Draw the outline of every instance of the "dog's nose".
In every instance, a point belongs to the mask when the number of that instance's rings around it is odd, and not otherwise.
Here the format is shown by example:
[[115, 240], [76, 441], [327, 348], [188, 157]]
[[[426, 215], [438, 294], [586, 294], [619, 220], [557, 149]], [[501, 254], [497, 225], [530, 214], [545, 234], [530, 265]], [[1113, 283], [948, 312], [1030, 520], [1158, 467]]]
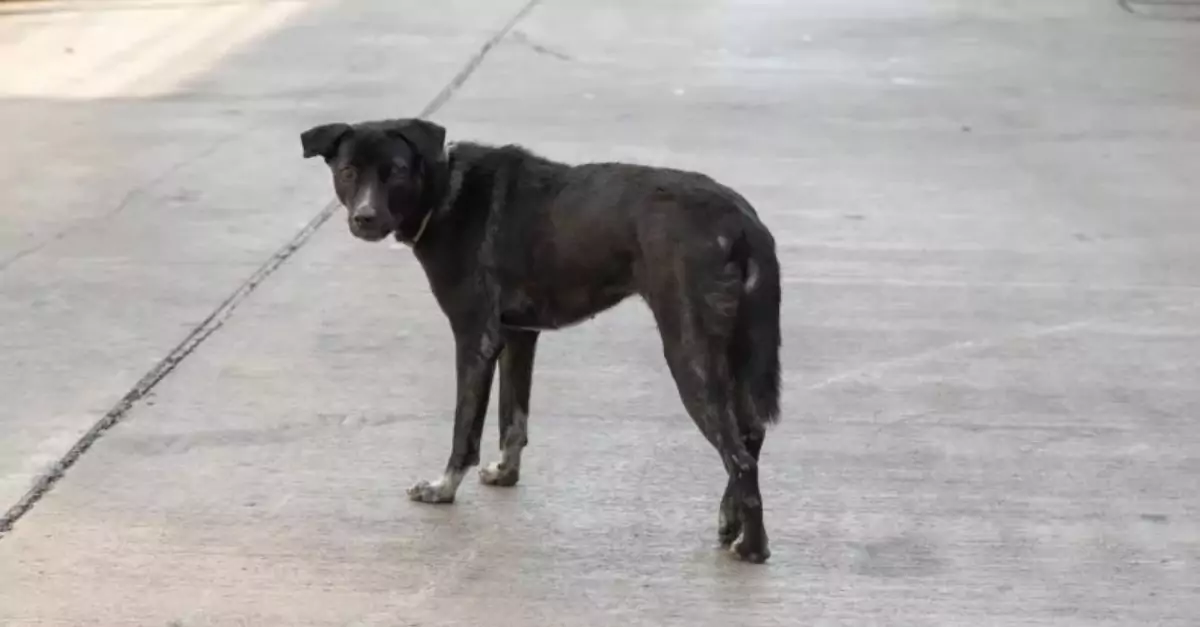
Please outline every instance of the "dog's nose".
[[374, 227], [376, 223], [375, 216], [359, 214], [352, 218], [354, 226], [361, 229], [370, 229]]

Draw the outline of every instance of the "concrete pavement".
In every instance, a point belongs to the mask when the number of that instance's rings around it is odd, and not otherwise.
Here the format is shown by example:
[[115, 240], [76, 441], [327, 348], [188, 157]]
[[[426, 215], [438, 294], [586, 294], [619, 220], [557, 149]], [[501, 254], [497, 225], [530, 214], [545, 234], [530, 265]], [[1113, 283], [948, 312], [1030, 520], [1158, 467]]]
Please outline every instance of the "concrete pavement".
[[[1195, 213], [1200, 35], [1193, 24], [1137, 19], [1114, 5], [1081, 1], [976, 7], [944, 2], [544, 2], [519, 19], [434, 115], [455, 137], [518, 142], [564, 160], [628, 159], [704, 169], [746, 193], [776, 233], [785, 269], [785, 418], [764, 449], [764, 496], [775, 557], [764, 569], [734, 563], [713, 548], [721, 468], [680, 409], [645, 308], [632, 302], [588, 325], [546, 336], [539, 352], [527, 468], [516, 491], [465, 485], [456, 506], [430, 509], [406, 501], [405, 487], [440, 470], [447, 450], [453, 386], [448, 332], [408, 251], [352, 241], [336, 217], [237, 301], [239, 305], [0, 539], [0, 625], [453, 625], [799, 625], [1192, 625], [1200, 611], [1200, 499], [1194, 493], [1200, 437], [1200, 217]], [[8, 72], [0, 108], [11, 125], [0, 160], [4, 204], [0, 275], [0, 390], [10, 401], [0, 413], [0, 511], [15, 503], [134, 385], [320, 211], [330, 193], [321, 165], [300, 160], [296, 134], [310, 123], [409, 114], [426, 106], [523, 7], [523, 3], [343, 1], [311, 3], [177, 2], [178, 17], [126, 25], [192, 25], [195, 44], [171, 55], [116, 54], [104, 69], [159, 56], [184, 62], [128, 69], [109, 82]], [[28, 12], [0, 18], [0, 44], [35, 59], [63, 38], [69, 14]], [[77, 19], [103, 20], [147, 5], [111, 0]], [[235, 34], [211, 12], [232, 6], [257, 28]]]
[[[329, 17], [336, 8], [316, 2], [288, 12], [290, 23], [262, 17], [281, 13], [274, 2], [190, 2], [166, 4], [117, 2], [89, 3], [83, 13], [68, 11], [79, 3], [6, 5], [14, 14], [3, 19], [12, 56], [54, 69], [50, 44], [25, 52], [27, 43], [56, 42], [65, 50], [72, 34], [133, 28], [130, 13], [145, 13], [145, 34], [130, 37], [127, 50], [111, 40], [97, 51], [76, 44], [59, 56], [95, 55], [90, 66], [73, 74], [61, 68], [50, 73], [65, 79], [40, 83], [46, 96], [31, 96], [30, 71], [3, 71], [12, 96], [0, 101], [9, 128], [0, 183], [5, 190], [0, 275], [3, 362], [0, 371], [9, 403], [0, 413], [6, 436], [0, 444], [0, 502], [15, 503], [35, 479], [267, 259], [309, 222], [328, 198], [328, 182], [303, 167], [278, 167], [296, 159], [297, 127], [339, 115], [373, 115], [420, 108], [446, 85], [518, 6], [455, 7], [423, 13], [398, 6], [409, 31], [381, 25], [396, 20], [386, 5], [363, 7], [340, 18], [350, 31], [385, 17], [375, 35], [365, 31], [354, 47], [334, 56], [326, 52], [345, 36]], [[91, 101], [74, 93], [73, 84], [97, 85], [104, 80], [79, 81], [79, 77], [111, 73], [154, 76], [154, 86], [174, 85], [169, 93], [146, 97], [137, 83], [128, 94]], [[262, 50], [245, 49], [245, 23], [273, 25], [257, 33]], [[358, 68], [399, 53], [407, 59], [365, 76]], [[419, 53], [442, 31], [441, 54]], [[196, 75], [197, 68], [220, 63], [221, 72]], [[162, 44], [176, 37], [199, 43], [186, 47]], [[342, 74], [357, 86], [329, 87]], [[122, 71], [123, 62], [137, 65], [138, 71]]]

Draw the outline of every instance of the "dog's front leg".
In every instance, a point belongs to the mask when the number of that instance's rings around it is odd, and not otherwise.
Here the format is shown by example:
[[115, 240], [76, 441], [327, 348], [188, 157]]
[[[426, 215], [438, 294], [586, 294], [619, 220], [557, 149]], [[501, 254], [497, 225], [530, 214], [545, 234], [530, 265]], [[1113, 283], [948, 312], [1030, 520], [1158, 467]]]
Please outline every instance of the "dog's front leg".
[[422, 480], [407, 491], [411, 500], [428, 503], [451, 503], [467, 469], [479, 464], [481, 439], [497, 358], [501, 348], [498, 333], [488, 330], [456, 334], [456, 354], [457, 394], [452, 451], [443, 477], [433, 482]]
[[519, 479], [522, 449], [527, 445], [528, 417], [535, 352], [539, 333], [535, 331], [512, 329], [505, 329], [502, 333], [504, 347], [498, 361], [500, 377], [499, 392], [499, 419], [501, 458], [480, 470], [480, 479], [485, 485], [511, 487], [516, 485]]

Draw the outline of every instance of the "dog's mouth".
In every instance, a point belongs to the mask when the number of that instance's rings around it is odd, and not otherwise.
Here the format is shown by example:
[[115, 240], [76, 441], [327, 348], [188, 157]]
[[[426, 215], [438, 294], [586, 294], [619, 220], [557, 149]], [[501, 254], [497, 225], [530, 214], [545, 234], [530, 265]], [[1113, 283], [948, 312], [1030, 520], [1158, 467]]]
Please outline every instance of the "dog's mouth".
[[384, 239], [392, 233], [393, 229], [390, 225], [377, 224], [367, 225], [357, 225], [352, 222], [349, 229], [352, 235], [359, 239], [369, 242], [377, 242]]
[[368, 242], [377, 242], [382, 240], [392, 233], [390, 229], [371, 229], [367, 230], [361, 229], [351, 229], [353, 235], [358, 238]]

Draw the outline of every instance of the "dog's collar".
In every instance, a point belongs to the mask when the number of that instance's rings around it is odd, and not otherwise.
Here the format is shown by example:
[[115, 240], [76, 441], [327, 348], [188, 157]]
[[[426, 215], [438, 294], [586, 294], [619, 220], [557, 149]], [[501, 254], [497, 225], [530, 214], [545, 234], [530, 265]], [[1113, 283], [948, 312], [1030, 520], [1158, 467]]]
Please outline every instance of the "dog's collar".
[[435, 211], [433, 210], [429, 210], [421, 222], [418, 231], [411, 239], [406, 240], [402, 240], [402, 242], [410, 247], [414, 247], [419, 241], [423, 235]]
[[[413, 247], [418, 243], [424, 234], [434, 214], [441, 210], [451, 194], [446, 189], [446, 194], [435, 206], [431, 208], [422, 219], [417, 232], [412, 238], [399, 240], [404, 244]], [[447, 164], [447, 168], [448, 174], [453, 167], [453, 162], [451, 153], [456, 144], [452, 142], [447, 145], [443, 154]]]

